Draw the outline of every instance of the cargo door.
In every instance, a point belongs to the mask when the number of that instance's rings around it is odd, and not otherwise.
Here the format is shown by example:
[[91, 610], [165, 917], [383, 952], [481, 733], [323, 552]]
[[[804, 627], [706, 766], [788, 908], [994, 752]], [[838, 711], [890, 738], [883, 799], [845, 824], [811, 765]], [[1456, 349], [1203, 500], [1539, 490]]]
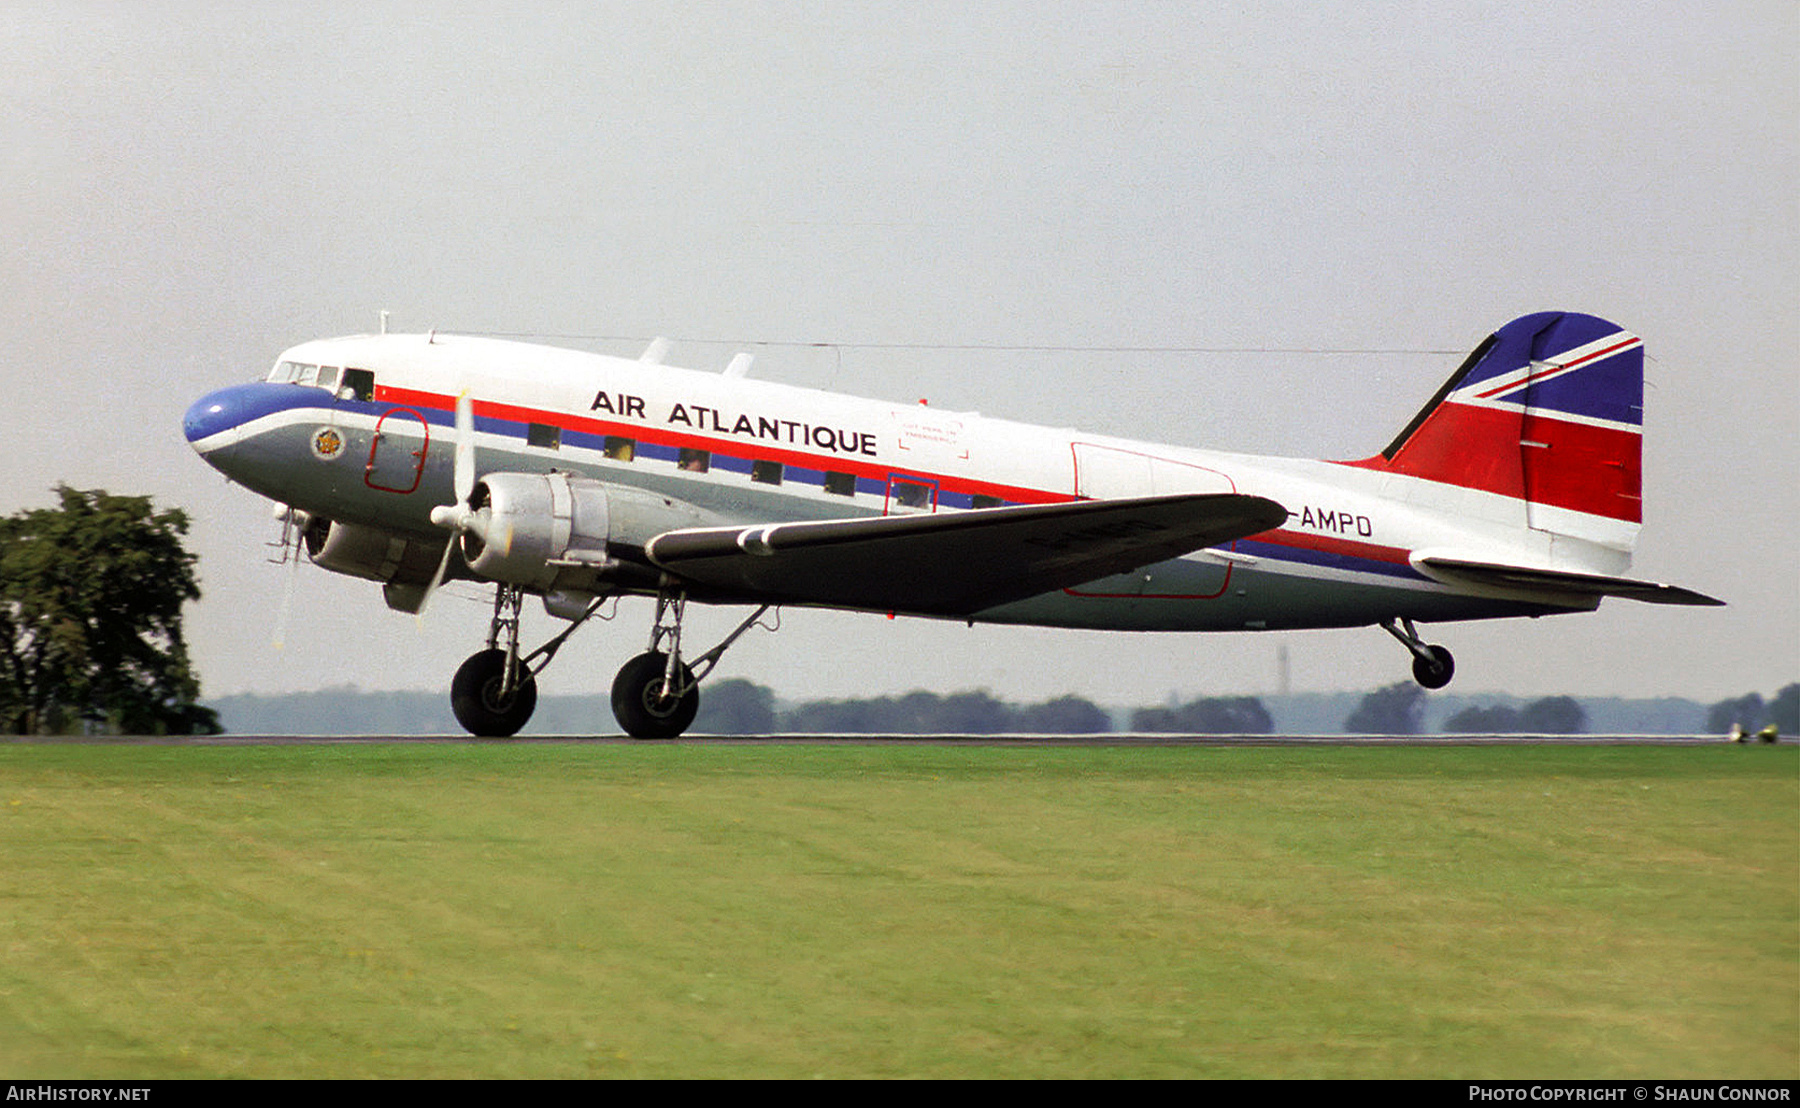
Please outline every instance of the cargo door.
[[429, 426], [423, 416], [413, 409], [396, 407], [387, 411], [378, 420], [365, 473], [365, 483], [373, 490], [409, 495], [419, 487], [430, 443]]

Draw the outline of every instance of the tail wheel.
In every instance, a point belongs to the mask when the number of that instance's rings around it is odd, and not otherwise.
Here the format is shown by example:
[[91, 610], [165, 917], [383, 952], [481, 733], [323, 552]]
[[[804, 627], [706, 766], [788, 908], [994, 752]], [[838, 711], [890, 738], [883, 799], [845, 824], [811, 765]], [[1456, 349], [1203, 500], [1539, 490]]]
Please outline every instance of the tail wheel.
[[1414, 657], [1413, 672], [1416, 682], [1424, 688], [1433, 690], [1442, 688], [1449, 684], [1454, 674], [1454, 660], [1449, 650], [1439, 645], [1428, 645], [1424, 648], [1430, 655], [1429, 659], [1422, 656]]
[[613, 684], [611, 699], [615, 717], [624, 731], [636, 739], [665, 739], [677, 737], [691, 725], [698, 711], [699, 695], [690, 670], [685, 664], [677, 665], [676, 683], [688, 691], [680, 695], [668, 696], [665, 689], [668, 656], [659, 652], [649, 652], [633, 658], [622, 667]]
[[529, 719], [535, 708], [537, 693], [534, 677], [525, 676], [508, 695], [501, 696], [507, 662], [507, 651], [489, 648], [468, 658], [457, 671], [452, 684], [452, 707], [458, 722], [472, 734], [484, 737], [508, 737], [517, 733]]

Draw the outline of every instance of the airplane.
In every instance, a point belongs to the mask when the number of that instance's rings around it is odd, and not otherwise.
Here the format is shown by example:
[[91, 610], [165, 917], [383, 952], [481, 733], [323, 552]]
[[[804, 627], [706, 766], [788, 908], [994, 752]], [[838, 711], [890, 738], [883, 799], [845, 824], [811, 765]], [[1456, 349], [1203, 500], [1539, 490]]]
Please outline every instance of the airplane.
[[[567, 638], [617, 595], [656, 598], [648, 649], [623, 664], [611, 688], [615, 718], [630, 737], [661, 740], [682, 735], [698, 712], [700, 679], [773, 606], [821, 607], [958, 621], [1131, 631], [1226, 631], [1379, 626], [1405, 646], [1418, 684], [1441, 689], [1455, 672], [1451, 652], [1420, 637], [1416, 624], [1593, 611], [1606, 596], [1687, 606], [1723, 603], [1690, 589], [1625, 577], [1642, 519], [1643, 341], [1594, 315], [1544, 311], [1511, 321], [1483, 340], [1384, 450], [1361, 459], [1334, 461], [1249, 456], [1035, 426], [933, 407], [864, 399], [755, 379], [746, 353], [716, 373], [665, 366], [666, 339], [632, 359], [478, 336], [387, 333], [308, 341], [283, 352], [265, 379], [209, 392], [184, 415], [190, 446], [232, 481], [272, 500], [315, 565], [380, 583], [389, 608], [417, 614], [449, 579], [495, 586], [488, 644], [460, 666], [450, 688], [457, 721], [474, 736], [510, 737], [531, 717], [540, 675]], [[681, 635], [688, 602], [756, 609], [719, 645], [688, 658]], [[534, 651], [520, 651], [520, 611], [526, 594], [569, 625]]]

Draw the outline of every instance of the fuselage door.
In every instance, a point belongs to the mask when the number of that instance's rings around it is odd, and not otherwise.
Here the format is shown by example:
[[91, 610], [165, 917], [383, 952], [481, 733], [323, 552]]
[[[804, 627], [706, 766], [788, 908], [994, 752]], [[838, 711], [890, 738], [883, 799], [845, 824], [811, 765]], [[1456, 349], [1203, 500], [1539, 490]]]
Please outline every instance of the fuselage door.
[[[1113, 499], [1189, 493], [1213, 494], [1237, 492], [1229, 475], [1214, 469], [1130, 449], [1077, 442], [1072, 444], [1075, 494], [1083, 499]], [[1100, 599], [1207, 600], [1223, 596], [1230, 580], [1231, 565], [1203, 559], [1175, 559], [1064, 590], [1071, 595]]]
[[396, 407], [389, 410], [378, 420], [365, 473], [365, 483], [373, 490], [409, 495], [419, 487], [430, 443], [429, 427], [423, 416], [413, 409]]

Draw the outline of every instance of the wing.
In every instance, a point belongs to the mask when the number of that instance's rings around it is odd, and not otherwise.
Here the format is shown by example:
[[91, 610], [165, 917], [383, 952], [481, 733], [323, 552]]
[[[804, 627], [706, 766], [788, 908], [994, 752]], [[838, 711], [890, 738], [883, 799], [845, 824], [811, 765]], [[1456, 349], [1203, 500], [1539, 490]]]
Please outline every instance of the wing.
[[1591, 601], [1607, 595], [1660, 604], [1722, 606], [1724, 602], [1682, 587], [1627, 578], [1490, 563], [1438, 556], [1415, 557], [1414, 562], [1421, 571], [1447, 584], [1472, 584], [1503, 588], [1558, 593]]
[[985, 509], [951, 513], [671, 531], [653, 538], [645, 550], [655, 565], [688, 580], [758, 600], [938, 615], [966, 615], [1036, 594], [1089, 581], [1277, 527], [1287, 520], [1287, 510], [1272, 500], [1243, 494], [1169, 496]]

